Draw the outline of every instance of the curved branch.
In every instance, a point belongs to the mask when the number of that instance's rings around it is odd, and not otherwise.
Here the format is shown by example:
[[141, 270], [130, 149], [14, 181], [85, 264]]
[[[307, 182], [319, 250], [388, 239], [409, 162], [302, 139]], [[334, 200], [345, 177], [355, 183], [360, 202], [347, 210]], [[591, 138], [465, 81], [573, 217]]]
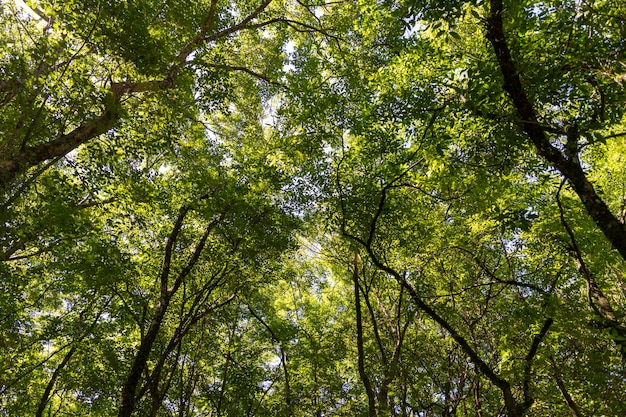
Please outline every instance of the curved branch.
[[508, 93], [521, 120], [523, 129], [535, 148], [538, 155], [545, 159], [567, 179], [582, 202], [588, 214], [598, 226], [612, 245], [626, 261], [626, 228], [610, 210], [605, 202], [598, 194], [593, 185], [588, 179], [584, 170], [576, 157], [569, 158], [551, 144], [544, 129], [540, 124], [535, 110], [522, 84], [519, 70], [515, 64], [505, 36], [502, 17], [503, 11], [503, 0], [490, 0], [490, 16], [487, 20], [487, 37], [493, 47], [504, 81], [504, 90]]
[[626, 359], [626, 327], [620, 324], [616, 318], [613, 308], [607, 296], [603, 293], [594, 276], [584, 260], [582, 253], [577, 243], [574, 232], [566, 220], [562, 203], [560, 197], [560, 193], [564, 184], [561, 183], [556, 196], [561, 222], [570, 240], [567, 250], [574, 259], [579, 271], [587, 285], [587, 291], [588, 301], [592, 309], [600, 319], [603, 327], [611, 329], [611, 335], [623, 358]]
[[532, 363], [537, 353], [539, 346], [547, 334], [553, 322], [553, 318], [547, 318], [542, 327], [539, 333], [534, 336], [531, 348], [525, 358], [524, 373], [523, 387], [524, 405], [525, 409], [530, 408], [534, 402], [530, 392], [530, 386]]
[[265, 82], [282, 88], [288, 90], [289, 88], [288, 86], [277, 81], [272, 80], [267, 76], [261, 73], [259, 73], [249, 68], [242, 66], [233, 65], [219, 64], [204, 63], [206, 66], [218, 69], [224, 69], [230, 71], [237, 71], [246, 73], [257, 79], [261, 80]]
[[250, 25], [249, 23], [261, 14], [269, 5], [273, 0], [265, 0], [263, 3], [241, 21], [238, 23], [232, 26], [210, 35], [204, 37], [204, 41], [207, 43], [227, 36], [240, 30], [244, 29], [248, 29], [262, 27], [258, 25], [264, 26], [275, 22], [280, 19], [274, 19], [254, 25]]
[[[377, 222], [383, 211], [386, 198], [386, 193], [392, 182], [381, 189], [381, 197], [375, 214], [370, 224], [367, 240], [351, 234], [345, 230], [345, 223], [342, 223], [342, 234], [349, 239], [363, 246], [375, 266], [395, 279], [400, 285], [406, 289], [415, 305], [447, 332], [476, 366], [502, 393], [505, 405], [510, 417], [521, 417], [526, 409], [523, 404], [519, 404], [513, 395], [510, 383], [499, 376], [480, 356], [463, 336], [453, 327], [451, 323], [441, 316], [428, 304], [423, 300], [412, 285], [400, 273], [383, 262], [374, 252], [372, 248], [372, 242], [376, 232]], [[342, 216], [345, 220], [345, 211], [342, 204]], [[355, 292], [355, 297], [358, 301], [358, 288]]]

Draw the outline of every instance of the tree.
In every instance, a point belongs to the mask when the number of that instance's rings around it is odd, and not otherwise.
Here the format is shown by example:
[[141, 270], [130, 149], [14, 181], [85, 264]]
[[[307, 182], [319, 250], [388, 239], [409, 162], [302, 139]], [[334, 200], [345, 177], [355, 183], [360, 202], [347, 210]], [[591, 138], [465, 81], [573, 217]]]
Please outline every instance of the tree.
[[623, 80], [626, 9], [610, 1], [366, 1], [210, 0], [193, 3], [149, 0], [141, 2], [0, 2], [0, 69], [0, 247], [0, 411], [7, 415], [19, 415], [418, 416], [531, 416], [624, 414], [626, 340], [624, 266], [626, 261]]
[[[319, 108], [292, 106], [305, 128], [292, 133], [304, 142], [320, 141], [334, 164], [335, 187], [330, 198], [328, 212], [338, 229], [377, 261], [376, 266], [409, 291], [415, 304], [452, 338], [480, 372], [498, 388], [510, 416], [525, 414], [541, 400], [535, 397], [535, 358], [541, 356], [542, 339], [549, 336], [557, 315], [557, 325], [609, 336], [621, 352], [623, 324], [614, 320], [613, 303], [623, 306], [623, 295], [608, 298], [584, 268], [569, 219], [563, 220], [561, 179], [542, 160], [546, 155], [528, 130], [560, 135], [561, 146], [545, 139], [567, 164], [579, 166], [567, 172], [547, 159], [570, 182], [590, 216], [603, 231], [604, 238], [593, 232], [587, 219], [577, 216], [578, 233], [590, 233], [585, 258], [593, 258], [606, 280], [619, 288], [617, 277], [605, 267], [612, 263], [622, 265], [623, 260], [608, 250], [607, 243], [620, 250], [609, 232], [617, 217], [598, 206], [619, 208], [619, 202], [608, 203], [591, 186], [595, 170], [605, 163], [594, 150], [605, 146], [598, 131], [609, 129], [620, 130], [621, 112], [619, 82], [606, 76], [601, 83], [592, 76], [564, 78], [553, 77], [557, 69], [540, 71], [533, 91], [546, 114], [535, 120], [521, 110], [519, 91], [512, 91], [506, 76], [517, 77], [523, 70], [505, 71], [503, 46], [498, 43], [503, 37], [493, 29], [502, 14], [496, 2], [487, 7], [469, 2], [451, 2], [443, 6], [427, 2], [411, 2], [362, 9], [362, 21], [387, 23], [363, 25], [351, 33], [351, 54], [329, 42], [327, 50], [334, 60], [324, 62], [314, 55], [307, 61], [318, 66], [320, 78], [307, 81], [313, 86], [328, 78], [328, 90], [319, 92]], [[454, 316], [470, 317], [459, 304], [459, 297], [468, 300], [476, 288], [490, 289], [477, 298], [496, 305], [494, 322], [507, 318], [503, 311], [521, 309], [513, 316], [532, 321], [536, 334], [515, 337], [512, 329], [494, 329], [476, 338], [481, 347], [489, 337], [496, 342], [503, 337], [531, 341], [524, 352], [514, 354], [521, 379], [512, 385], [469, 344], [478, 322], [456, 322]], [[556, 21], [570, 28], [573, 2], [553, 6], [511, 5], [504, 11], [515, 15], [515, 25], [534, 34], [518, 41], [520, 51], [543, 62], [563, 44], [587, 33], [576, 25], [593, 24], [599, 9], [579, 10], [582, 21], [576, 22], [569, 40], [561, 37], [563, 32], [549, 32], [555, 49], [539, 49], [534, 36]], [[480, 274], [468, 274], [477, 280], [448, 291], [445, 315], [427, 301], [457, 266], [444, 266], [429, 277], [427, 266], [440, 261], [440, 252], [458, 259], [468, 256], [473, 262], [451, 276], [462, 277], [478, 265]], [[583, 320], [563, 320], [565, 313], [555, 313], [555, 302], [573, 305], [570, 279], [563, 287], [562, 275], [579, 277], [578, 289], [587, 287], [592, 327]], [[596, 45], [586, 54], [582, 48], [590, 47], [589, 39], [576, 41], [577, 52], [566, 58], [592, 61], [600, 49], [613, 58], [623, 50], [606, 39], [607, 32], [588, 31]], [[575, 94], [599, 98], [579, 110]], [[590, 138], [577, 144], [576, 156], [565, 142], [574, 136]], [[495, 343], [486, 351], [510, 352], [508, 348]], [[308, 124], [310, 114], [324, 114], [326, 119]], [[549, 253], [537, 249], [538, 239], [554, 249]], [[583, 188], [595, 195], [593, 205], [586, 203]], [[479, 306], [481, 320], [491, 310]], [[579, 67], [568, 63], [565, 71], [576, 71]], [[525, 300], [511, 308], [507, 307], [514, 299]], [[504, 261], [509, 274], [499, 276]], [[611, 14], [619, 29], [620, 14]], [[302, 102], [311, 103], [311, 89]], [[587, 75], [594, 67], [580, 66]], [[457, 287], [459, 279], [452, 279], [449, 285]], [[531, 67], [535, 61], [530, 59], [522, 65]], [[610, 189], [618, 183], [602, 183]], [[603, 61], [603, 65], [617, 65], [612, 61]], [[505, 89], [500, 82], [504, 70]], [[585, 350], [594, 344], [584, 342]], [[563, 288], [570, 294], [563, 299]], [[513, 95], [512, 106], [506, 96]]]

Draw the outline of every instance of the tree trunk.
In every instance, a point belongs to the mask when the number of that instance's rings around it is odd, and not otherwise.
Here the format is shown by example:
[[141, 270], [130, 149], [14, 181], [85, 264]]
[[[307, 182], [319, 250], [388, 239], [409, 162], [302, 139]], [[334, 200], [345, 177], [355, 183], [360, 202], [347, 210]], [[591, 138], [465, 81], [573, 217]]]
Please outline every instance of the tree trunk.
[[365, 370], [365, 359], [361, 308], [360, 301], [360, 292], [358, 278], [358, 255], [355, 251], [354, 258], [354, 262], [353, 279], [356, 316], [357, 340], [358, 362], [358, 368], [359, 374], [364, 386], [368, 400], [368, 415], [371, 417], [376, 417], [376, 397], [370, 381]]

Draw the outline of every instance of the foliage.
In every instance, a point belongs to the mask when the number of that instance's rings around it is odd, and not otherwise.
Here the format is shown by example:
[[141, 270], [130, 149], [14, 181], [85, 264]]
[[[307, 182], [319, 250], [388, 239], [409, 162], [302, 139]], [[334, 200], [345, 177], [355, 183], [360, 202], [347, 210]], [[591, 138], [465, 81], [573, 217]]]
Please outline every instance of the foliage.
[[361, 416], [496, 416], [625, 415], [626, 289], [626, 206], [624, 85], [626, 8], [611, 1], [337, 1], [237, 0], [110, 2], [1, 1], [0, 7], [0, 99], [0, 415]]

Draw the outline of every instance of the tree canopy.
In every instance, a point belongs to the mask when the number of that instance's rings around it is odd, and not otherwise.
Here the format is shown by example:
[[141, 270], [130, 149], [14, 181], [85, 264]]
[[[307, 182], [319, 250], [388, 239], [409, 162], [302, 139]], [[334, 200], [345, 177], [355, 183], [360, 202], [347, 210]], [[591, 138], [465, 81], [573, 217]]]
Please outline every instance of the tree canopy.
[[0, 1], [0, 173], [0, 415], [69, 416], [480, 416], [626, 416], [626, 5], [616, 0], [377, 0], [270, 0]]

